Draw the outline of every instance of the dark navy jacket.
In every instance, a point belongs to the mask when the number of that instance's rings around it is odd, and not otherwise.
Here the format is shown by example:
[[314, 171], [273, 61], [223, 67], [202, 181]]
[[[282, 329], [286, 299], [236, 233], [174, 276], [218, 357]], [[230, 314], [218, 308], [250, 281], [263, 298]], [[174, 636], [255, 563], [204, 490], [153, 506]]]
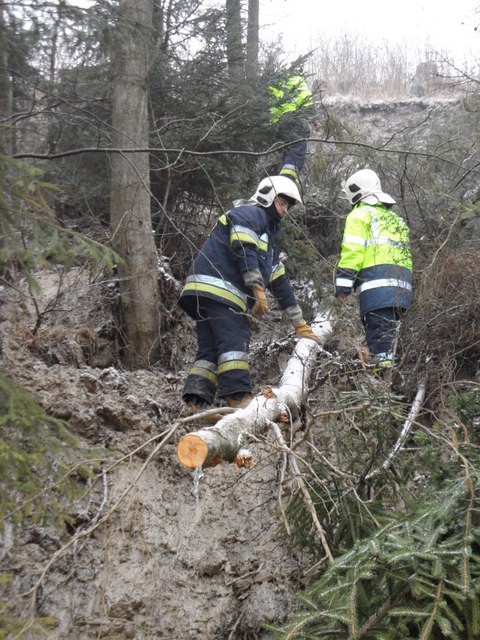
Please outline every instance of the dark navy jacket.
[[245, 285], [243, 274], [247, 272], [260, 272], [264, 288], [269, 288], [278, 302], [281, 309], [295, 306], [297, 302], [293, 289], [286, 275], [284, 266], [279, 259], [279, 252], [273, 240], [279, 231], [279, 223], [271, 218], [264, 207], [254, 204], [246, 204], [235, 207], [221, 216], [209, 237], [200, 250], [189, 270], [186, 282], [179, 300], [180, 307], [192, 317], [196, 317], [196, 305], [195, 301], [198, 296], [209, 298], [225, 304], [236, 310], [245, 312], [255, 304], [251, 289]]

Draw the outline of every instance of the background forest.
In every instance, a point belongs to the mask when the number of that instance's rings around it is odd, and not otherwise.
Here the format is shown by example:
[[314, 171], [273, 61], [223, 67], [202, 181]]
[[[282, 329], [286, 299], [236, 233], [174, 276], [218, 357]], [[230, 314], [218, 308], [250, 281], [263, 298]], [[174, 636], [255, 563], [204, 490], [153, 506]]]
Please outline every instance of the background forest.
[[[0, 2], [0, 511], [1, 515], [0, 638], [189, 638], [230, 639], [339, 638], [374, 640], [474, 639], [480, 637], [480, 491], [480, 303], [478, 275], [480, 224], [479, 150], [480, 70], [477, 63], [457, 65], [447, 54], [426, 51], [421, 59], [408, 59], [405, 50], [370, 44], [346, 35], [286, 62], [281, 45], [261, 40], [258, 0], [213, 3], [139, 0], [76, 2]], [[283, 223], [282, 248], [288, 256], [286, 265], [309, 321], [320, 310], [331, 314], [334, 329], [313, 374], [300, 423], [290, 425], [283, 452], [266, 433], [251, 440], [257, 463], [252, 471], [222, 464], [196, 478], [176, 464], [174, 444], [189, 424], [180, 401], [181, 382], [194, 354], [193, 327], [175, 304], [190, 261], [218, 218], [236, 199], [250, 196], [261, 178], [279, 169], [284, 142], [269, 121], [267, 86], [293, 69], [303, 69], [316, 100], [321, 127], [312, 134], [303, 184], [304, 206]], [[337, 195], [344, 177], [366, 165], [376, 170], [411, 228], [416, 301], [402, 325], [398, 345], [399, 363], [390, 381], [374, 379], [364, 371], [362, 332], [355, 301], [340, 309], [332, 299], [332, 280], [346, 212]], [[293, 343], [278, 312], [256, 327], [251, 366], [258, 386], [276, 383]]]

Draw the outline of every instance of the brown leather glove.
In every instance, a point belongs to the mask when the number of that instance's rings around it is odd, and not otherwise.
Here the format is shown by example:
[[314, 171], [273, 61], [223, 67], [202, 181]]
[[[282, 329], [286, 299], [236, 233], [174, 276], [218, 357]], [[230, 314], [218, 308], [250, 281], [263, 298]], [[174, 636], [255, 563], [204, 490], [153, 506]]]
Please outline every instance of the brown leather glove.
[[255, 303], [251, 310], [253, 315], [258, 318], [262, 317], [264, 315], [268, 312], [268, 304], [265, 292], [265, 289], [259, 286], [253, 286], [252, 289], [253, 295], [255, 299]]
[[296, 335], [300, 338], [310, 339], [320, 344], [320, 340], [314, 333], [312, 329], [304, 320], [294, 325]]

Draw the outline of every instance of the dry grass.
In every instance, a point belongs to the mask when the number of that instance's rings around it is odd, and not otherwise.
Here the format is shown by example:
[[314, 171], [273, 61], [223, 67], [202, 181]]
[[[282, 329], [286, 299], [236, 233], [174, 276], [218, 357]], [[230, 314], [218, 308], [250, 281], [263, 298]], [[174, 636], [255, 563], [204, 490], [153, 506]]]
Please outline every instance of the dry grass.
[[416, 303], [409, 312], [402, 328], [401, 347], [406, 368], [411, 374], [424, 368], [428, 359], [429, 377], [438, 394], [451, 383], [463, 379], [474, 380], [478, 377], [480, 352], [480, 286], [478, 276], [478, 266], [480, 259], [480, 251], [463, 249], [448, 250], [438, 255], [423, 273], [415, 293]]

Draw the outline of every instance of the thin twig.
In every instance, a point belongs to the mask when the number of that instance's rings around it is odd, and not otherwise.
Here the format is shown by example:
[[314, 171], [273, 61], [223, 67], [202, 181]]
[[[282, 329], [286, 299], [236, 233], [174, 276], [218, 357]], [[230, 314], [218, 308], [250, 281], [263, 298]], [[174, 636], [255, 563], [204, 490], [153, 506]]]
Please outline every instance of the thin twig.
[[282, 461], [279, 476], [278, 486], [277, 501], [280, 513], [287, 535], [291, 535], [291, 530], [285, 512], [282, 501], [282, 489], [285, 478], [288, 460], [287, 453], [284, 451], [282, 451]]
[[419, 386], [416, 396], [410, 410], [399, 437], [397, 441], [380, 468], [374, 470], [365, 476], [365, 479], [368, 480], [378, 475], [383, 470], [387, 470], [391, 465], [395, 456], [402, 447], [407, 439], [414, 424], [417, 416], [422, 406], [426, 391], [426, 375], [425, 375]]
[[279, 445], [282, 450], [287, 454], [289, 461], [296, 476], [297, 481], [304, 498], [304, 501], [313, 521], [314, 525], [318, 532], [326, 555], [331, 563], [333, 562], [333, 556], [331, 552], [327, 541], [325, 532], [317, 516], [313, 502], [303, 479], [295, 457], [293, 453], [286, 444], [280, 429], [276, 423], [270, 421], [269, 425], [272, 429]]
[[398, 604], [401, 600], [411, 589], [409, 580], [407, 584], [391, 598], [388, 599], [362, 626], [354, 636], [349, 636], [348, 640], [360, 640], [371, 630], [374, 625], [378, 624], [389, 612], [393, 608]]

